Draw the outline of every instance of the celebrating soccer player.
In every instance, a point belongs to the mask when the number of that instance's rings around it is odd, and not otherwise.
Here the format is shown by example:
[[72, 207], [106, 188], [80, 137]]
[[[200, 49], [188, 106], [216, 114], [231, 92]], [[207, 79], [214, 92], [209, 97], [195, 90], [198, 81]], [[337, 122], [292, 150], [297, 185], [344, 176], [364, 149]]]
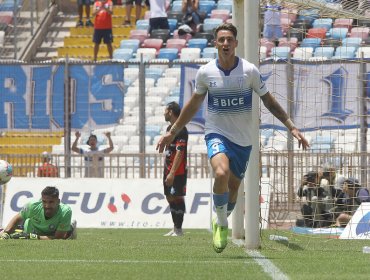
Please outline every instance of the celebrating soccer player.
[[161, 152], [168, 146], [182, 129], [192, 118], [198, 110], [208, 92], [208, 112], [205, 127], [205, 138], [207, 146], [208, 154], [215, 178], [213, 189], [213, 199], [217, 217], [212, 223], [213, 233], [213, 249], [218, 253], [222, 252], [227, 245], [228, 227], [228, 222], [227, 218], [235, 206], [239, 186], [244, 176], [252, 147], [251, 142], [251, 136], [259, 131], [252, 131], [252, 94], [254, 90], [262, 100], [267, 109], [286, 126], [293, 136], [297, 139], [304, 150], [309, 146], [308, 142], [296, 127], [285, 111], [267, 89], [265, 84], [257, 67], [244, 59], [235, 56], [235, 50], [238, 44], [236, 27], [228, 22], [217, 27], [215, 31], [215, 45], [218, 51], [218, 58], [199, 68], [196, 77], [196, 88], [194, 93], [183, 109], [179, 117], [168, 132], [160, 139], [156, 147]]

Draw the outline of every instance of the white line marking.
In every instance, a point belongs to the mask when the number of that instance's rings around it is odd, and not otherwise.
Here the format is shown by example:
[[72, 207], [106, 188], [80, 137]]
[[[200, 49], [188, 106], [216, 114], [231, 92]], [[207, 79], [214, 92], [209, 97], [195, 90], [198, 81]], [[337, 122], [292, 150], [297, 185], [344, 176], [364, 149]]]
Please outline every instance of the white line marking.
[[222, 260], [216, 261], [202, 261], [196, 260], [198, 261], [172, 260], [115, 260], [97, 260], [75, 259], [61, 259], [57, 260], [53, 259], [54, 260], [31, 259], [8, 259], [4, 260], [0, 259], [0, 263], [4, 263], [8, 262], [15, 263], [61, 263], [59, 262], [66, 263], [116, 263], [139, 264], [166, 264], [170, 263], [193, 264], [234, 264], [238, 262], [243, 264], [254, 263], [250, 261], [239, 261], [235, 260], [229, 261]]
[[[258, 251], [256, 250], [246, 250], [246, 253], [251, 257], [252, 257], [255, 262], [262, 267], [262, 268], [272, 279], [277, 280], [287, 280], [290, 278], [281, 271], [269, 260]], [[245, 241], [241, 239], [234, 239], [233, 242], [236, 246], [242, 247], [245, 245]]]

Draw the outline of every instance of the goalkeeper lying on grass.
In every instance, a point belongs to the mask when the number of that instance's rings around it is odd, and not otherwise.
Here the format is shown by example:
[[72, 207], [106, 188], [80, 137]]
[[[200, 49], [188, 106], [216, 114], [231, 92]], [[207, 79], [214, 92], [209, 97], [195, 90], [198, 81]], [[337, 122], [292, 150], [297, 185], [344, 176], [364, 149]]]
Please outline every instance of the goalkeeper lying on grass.
[[[76, 223], [71, 224], [72, 211], [70, 207], [60, 202], [59, 195], [59, 191], [56, 187], [48, 186], [41, 193], [41, 200], [27, 203], [20, 212], [14, 216], [4, 230], [0, 231], [0, 239], [38, 239], [42, 240], [61, 239], [76, 239]], [[16, 229], [20, 226], [22, 230]]]

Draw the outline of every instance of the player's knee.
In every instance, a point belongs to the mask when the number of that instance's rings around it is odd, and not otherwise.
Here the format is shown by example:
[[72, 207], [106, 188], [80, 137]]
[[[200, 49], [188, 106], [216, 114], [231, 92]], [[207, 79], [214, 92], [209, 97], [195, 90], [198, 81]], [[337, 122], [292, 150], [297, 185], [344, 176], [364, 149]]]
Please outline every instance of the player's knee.
[[229, 170], [227, 170], [221, 167], [220, 167], [215, 170], [215, 179], [222, 180], [228, 180], [229, 176]]

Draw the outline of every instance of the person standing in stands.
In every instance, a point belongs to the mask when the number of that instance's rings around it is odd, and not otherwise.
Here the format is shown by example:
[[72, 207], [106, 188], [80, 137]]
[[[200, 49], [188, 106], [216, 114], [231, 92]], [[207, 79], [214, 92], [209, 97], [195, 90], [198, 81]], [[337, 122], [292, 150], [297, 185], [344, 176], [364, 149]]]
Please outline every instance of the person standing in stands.
[[82, 27], [84, 26], [83, 21], [83, 7], [85, 6], [86, 21], [85, 24], [86, 27], [92, 27], [95, 25], [91, 22], [90, 17], [90, 0], [77, 0], [78, 10], [79, 17], [79, 21], [77, 23], [76, 27]]
[[107, 46], [108, 52], [111, 60], [113, 56], [113, 50], [112, 46], [113, 40], [112, 24], [113, 4], [111, 0], [99, 0], [94, 3], [94, 9], [93, 16], [95, 16], [95, 22], [94, 29], [93, 42], [95, 43], [94, 48], [94, 61], [96, 61], [102, 39]]
[[42, 166], [41, 165], [38, 169], [37, 176], [40, 177], [59, 177], [58, 172], [58, 168], [54, 165], [51, 162], [51, 155], [46, 151], [44, 151], [41, 156], [43, 161]]
[[169, 25], [167, 17], [166, 6], [166, 0], [149, 0], [150, 12], [150, 18], [149, 22], [150, 24], [150, 28], [149, 32], [150, 34], [152, 30], [157, 29], [169, 29]]
[[131, 13], [134, 1], [135, 1], [135, 14], [136, 16], [135, 21], [139, 20], [141, 17], [141, 5], [142, 1], [140, 0], [127, 0], [126, 3], [126, 17], [124, 22], [124, 26], [131, 26]]
[[283, 36], [282, 28], [281, 23], [281, 14], [282, 6], [277, 3], [275, 2], [277, 1], [269, 1], [265, 7], [264, 20], [264, 24], [263, 37], [266, 38], [271, 41], [276, 41]]

